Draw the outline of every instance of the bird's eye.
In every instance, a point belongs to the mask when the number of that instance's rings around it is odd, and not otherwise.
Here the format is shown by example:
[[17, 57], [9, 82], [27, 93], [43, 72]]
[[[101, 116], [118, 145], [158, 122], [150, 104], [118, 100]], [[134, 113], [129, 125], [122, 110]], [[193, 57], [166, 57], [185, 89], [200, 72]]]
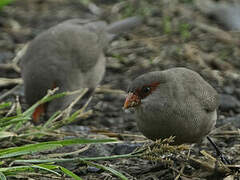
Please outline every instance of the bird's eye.
[[142, 93], [146, 94], [150, 92], [151, 90], [151, 88], [146, 86], [147, 87], [143, 87], [141, 90]]

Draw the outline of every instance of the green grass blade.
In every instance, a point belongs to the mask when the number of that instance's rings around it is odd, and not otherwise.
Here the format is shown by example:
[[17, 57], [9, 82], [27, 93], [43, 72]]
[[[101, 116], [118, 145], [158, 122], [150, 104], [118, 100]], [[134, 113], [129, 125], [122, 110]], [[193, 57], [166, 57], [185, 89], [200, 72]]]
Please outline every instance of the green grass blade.
[[109, 167], [107, 167], [103, 165], [97, 163], [93, 163], [88, 161], [84, 161], [85, 163], [91, 166], [93, 166], [98, 168], [109, 172], [113, 174], [122, 180], [128, 180], [128, 178], [121, 173], [117, 171], [116, 170]]
[[46, 150], [51, 150], [56, 148], [65, 146], [69, 145], [80, 144], [92, 144], [99, 143], [116, 142], [116, 140], [114, 139], [70, 139], [68, 140], [52, 141], [34, 144], [31, 144], [18, 147], [9, 148], [1, 150], [0, 151], [0, 159], [5, 158], [13, 157], [21, 155], [29, 154]]
[[0, 168], [0, 173], [4, 173], [4, 175], [11, 175], [15, 174], [19, 172], [25, 172], [29, 171], [32, 172], [35, 170], [30, 166], [16, 166], [12, 167]]
[[17, 136], [15, 133], [6, 131], [0, 131], [0, 139], [5, 138], [7, 138]]
[[14, 118], [11, 118], [7, 121], [3, 122], [5, 121], [1, 121], [0, 123], [0, 127], [3, 127], [8, 125], [15, 124], [21, 122], [26, 121], [31, 119], [31, 117], [26, 117], [18, 116]]
[[0, 0], [0, 8], [1, 8], [13, 2], [14, 1], [16, 0]]
[[60, 98], [67, 95], [67, 93], [65, 92], [61, 93], [60, 93], [52, 95], [47, 95], [45, 96], [40, 100], [29, 108], [24, 112], [23, 113], [22, 115], [25, 116], [31, 117], [31, 116], [33, 113], [36, 107], [38, 107], [40, 104], [48, 102], [56, 98]]
[[1, 172], [0, 173], [0, 180], [7, 180], [5, 175]]
[[63, 146], [56, 144], [40, 144], [42, 145], [36, 144], [32, 144], [32, 146], [30, 146], [24, 147], [26, 146], [20, 147], [12, 148], [8, 151], [7, 151], [0, 153], [0, 159], [14, 157], [23, 155], [30, 154], [43, 151], [48, 150], [52, 150]]
[[26, 159], [28, 160], [22, 159], [14, 160], [13, 163], [29, 163], [33, 164], [38, 163], [54, 163], [71, 162], [88, 161], [108, 160], [115, 159], [128, 158], [132, 158], [141, 156], [141, 154], [134, 154], [130, 153], [128, 154], [116, 155], [108, 156], [90, 157], [86, 157], [68, 158], [57, 158], [39, 159]]
[[76, 180], [82, 180], [82, 178], [81, 178], [71, 171], [63, 167], [59, 166], [59, 168], [60, 168], [62, 172], [71, 177], [75, 179]]
[[0, 104], [0, 110], [3, 109], [10, 107], [12, 104], [11, 102], [4, 102]]
[[51, 125], [53, 121], [61, 112], [62, 111], [58, 111], [54, 113], [43, 126], [41, 125], [43, 130], [44, 129], [45, 129], [50, 126], [50, 123]]
[[37, 164], [39, 165], [33, 165], [32, 167], [44, 170], [54, 174], [58, 176], [60, 176], [62, 175], [57, 172], [52, 170], [54, 169], [58, 169], [60, 167], [55, 165], [41, 164]]
[[50, 165], [45, 165], [39, 164], [37, 165], [21, 166], [16, 166], [4, 168], [0, 168], [0, 173], [7, 175], [14, 175], [21, 172], [34, 172], [35, 170], [36, 169], [43, 170], [54, 174], [58, 176], [60, 176], [62, 175], [52, 170], [53, 169], [58, 169], [59, 167], [60, 166]]
[[0, 118], [0, 122], [1, 124], [5, 122], [5, 121], [9, 121], [15, 118], [20, 117], [18, 116], [12, 116], [10, 117], [4, 117]]

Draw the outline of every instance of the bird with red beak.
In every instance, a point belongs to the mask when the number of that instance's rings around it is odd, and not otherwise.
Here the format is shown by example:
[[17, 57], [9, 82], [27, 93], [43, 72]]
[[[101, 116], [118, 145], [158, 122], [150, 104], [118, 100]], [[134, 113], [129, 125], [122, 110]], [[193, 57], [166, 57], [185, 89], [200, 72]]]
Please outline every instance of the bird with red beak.
[[153, 140], [175, 136], [175, 144], [192, 143], [200, 142], [214, 127], [217, 119], [217, 111], [219, 104], [219, 99], [218, 94], [212, 86], [208, 83], [197, 73], [191, 70], [184, 68], [173, 68], [168, 70], [151, 72], [144, 74], [138, 77], [129, 85], [128, 92], [124, 105], [124, 109], [134, 108], [137, 118], [137, 124], [140, 131], [148, 138]]

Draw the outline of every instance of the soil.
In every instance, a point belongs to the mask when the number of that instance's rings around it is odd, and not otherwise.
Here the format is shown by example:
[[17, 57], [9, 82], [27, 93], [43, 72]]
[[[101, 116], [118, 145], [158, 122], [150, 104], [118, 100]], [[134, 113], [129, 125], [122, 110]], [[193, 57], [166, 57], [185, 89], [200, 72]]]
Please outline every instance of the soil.
[[[18, 0], [0, 10], [0, 64], [9, 64], [22, 47], [41, 32], [65, 20], [73, 18], [97, 18], [109, 22], [113, 22], [122, 18], [140, 13], [146, 16], [144, 24], [134, 30], [119, 37], [110, 44], [106, 52], [107, 64], [105, 77], [101, 84], [112, 89], [126, 91], [129, 84], [133, 78], [145, 72], [165, 69], [173, 67], [186, 67], [199, 73], [218, 91], [221, 96], [218, 121], [216, 127], [211, 136], [224, 154], [231, 160], [231, 164], [240, 164], [239, 148], [240, 106], [240, 52], [239, 43], [240, 37], [238, 32], [230, 32], [215, 20], [202, 13], [193, 1], [189, 0], [158, 1], [150, 0], [138, 2], [133, 0], [128, 2], [113, 0], [115, 1], [94, 0], [95, 4], [106, 11], [101, 17], [93, 15], [82, 1], [70, 0]], [[61, 129], [76, 132], [85, 131], [89, 136], [100, 135], [111, 133], [125, 142], [121, 145], [105, 145], [93, 147], [94, 151], [88, 150], [87, 155], [100, 156], [127, 153], [140, 146], [136, 141], [144, 140], [137, 128], [135, 117], [132, 113], [125, 113], [122, 109], [125, 95], [113, 92], [109, 93], [96, 93], [88, 108], [93, 110], [93, 114], [87, 118], [79, 120], [77, 124], [71, 125]], [[99, 161], [98, 163], [106, 165], [121, 172], [130, 179], [191, 179], [222, 179], [228, 175], [218, 176], [216, 172], [210, 172], [202, 167], [187, 164], [179, 177], [177, 177], [183, 165], [181, 161], [176, 160], [172, 167], [150, 161], [137, 158], [106, 161]], [[84, 172], [77, 166], [73, 166], [74, 172], [85, 179], [118, 179], [111, 174], [89, 166]], [[192, 156], [199, 159], [206, 160], [199, 151], [204, 149], [217, 158], [215, 151], [208, 141], [194, 145], [191, 151]], [[3, 101], [14, 101], [18, 95], [23, 108], [27, 108], [25, 101], [22, 87], [7, 97]], [[1, 68], [0, 77], [11, 78], [21, 77], [20, 73], [10, 68]], [[15, 84], [0, 87], [0, 96], [15, 86]], [[237, 172], [231, 171], [229, 178], [233, 174], [237, 180]], [[214, 31], [210, 28], [218, 29]], [[129, 136], [122, 135], [127, 133]], [[35, 177], [31, 178], [40, 179]]]

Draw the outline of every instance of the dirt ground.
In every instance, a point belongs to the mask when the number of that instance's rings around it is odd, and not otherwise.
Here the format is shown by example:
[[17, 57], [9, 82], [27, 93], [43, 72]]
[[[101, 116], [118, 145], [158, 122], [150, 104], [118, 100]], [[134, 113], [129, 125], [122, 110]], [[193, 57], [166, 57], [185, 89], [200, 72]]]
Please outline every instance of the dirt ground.
[[[152, 0], [140, 1], [94, 0], [95, 4], [105, 10], [104, 16], [97, 18], [111, 22], [136, 14], [144, 14], [146, 19], [143, 25], [128, 33], [123, 35], [112, 42], [106, 52], [107, 60], [107, 67], [105, 77], [101, 84], [112, 89], [126, 90], [128, 85], [134, 77], [145, 72], [165, 69], [173, 67], [186, 67], [196, 71], [215, 87], [221, 96], [221, 104], [219, 110], [219, 116], [216, 128], [211, 135], [219, 147], [230, 160], [232, 164], [240, 164], [239, 150], [240, 104], [240, 42], [240, 33], [227, 31], [223, 26], [201, 12], [193, 1], [189, 0], [157, 1]], [[91, 18], [95, 17], [83, 2], [78, 0], [17, 0], [12, 4], [5, 7], [0, 11], [0, 64], [9, 64], [20, 49], [28, 42], [41, 32], [58, 23], [71, 18]], [[73, 126], [68, 126], [67, 131], [79, 131], [83, 130], [91, 134], [104, 132], [120, 134], [137, 135], [140, 136], [119, 136], [120, 139], [125, 141], [123, 146], [115, 147], [104, 146], [100, 148], [99, 153], [106, 151], [111, 154], [130, 151], [139, 145], [132, 142], [143, 138], [137, 128], [135, 118], [132, 113], [125, 113], [122, 109], [125, 95], [117, 93], [97, 93], [88, 107], [94, 111], [89, 118], [83, 119]], [[223, 179], [226, 175], [216, 177], [217, 172], [209, 171], [200, 166], [185, 165], [185, 169], [181, 170], [183, 166], [182, 162], [176, 160], [174, 166], [170, 168], [161, 164], [135, 158], [99, 162], [120, 171], [130, 179], [140, 179], [151, 180], [162, 179], [166, 180], [171, 179]], [[83, 172], [76, 167], [75, 172], [85, 179], [117, 179], [108, 173], [89, 168]], [[205, 160], [200, 151], [204, 149], [216, 157], [216, 153], [208, 142], [204, 140], [203, 144], [194, 145], [191, 151], [193, 157]], [[13, 68], [5, 68], [1, 66], [0, 77], [11, 78], [19, 78], [21, 74]], [[22, 87], [3, 100], [14, 101], [17, 94], [24, 109], [26, 106]], [[10, 85], [0, 87], [0, 95], [5, 93], [16, 85], [11, 83]], [[239, 179], [236, 172], [231, 171], [230, 175], [235, 175], [235, 179]], [[95, 156], [100, 155], [95, 152]]]

